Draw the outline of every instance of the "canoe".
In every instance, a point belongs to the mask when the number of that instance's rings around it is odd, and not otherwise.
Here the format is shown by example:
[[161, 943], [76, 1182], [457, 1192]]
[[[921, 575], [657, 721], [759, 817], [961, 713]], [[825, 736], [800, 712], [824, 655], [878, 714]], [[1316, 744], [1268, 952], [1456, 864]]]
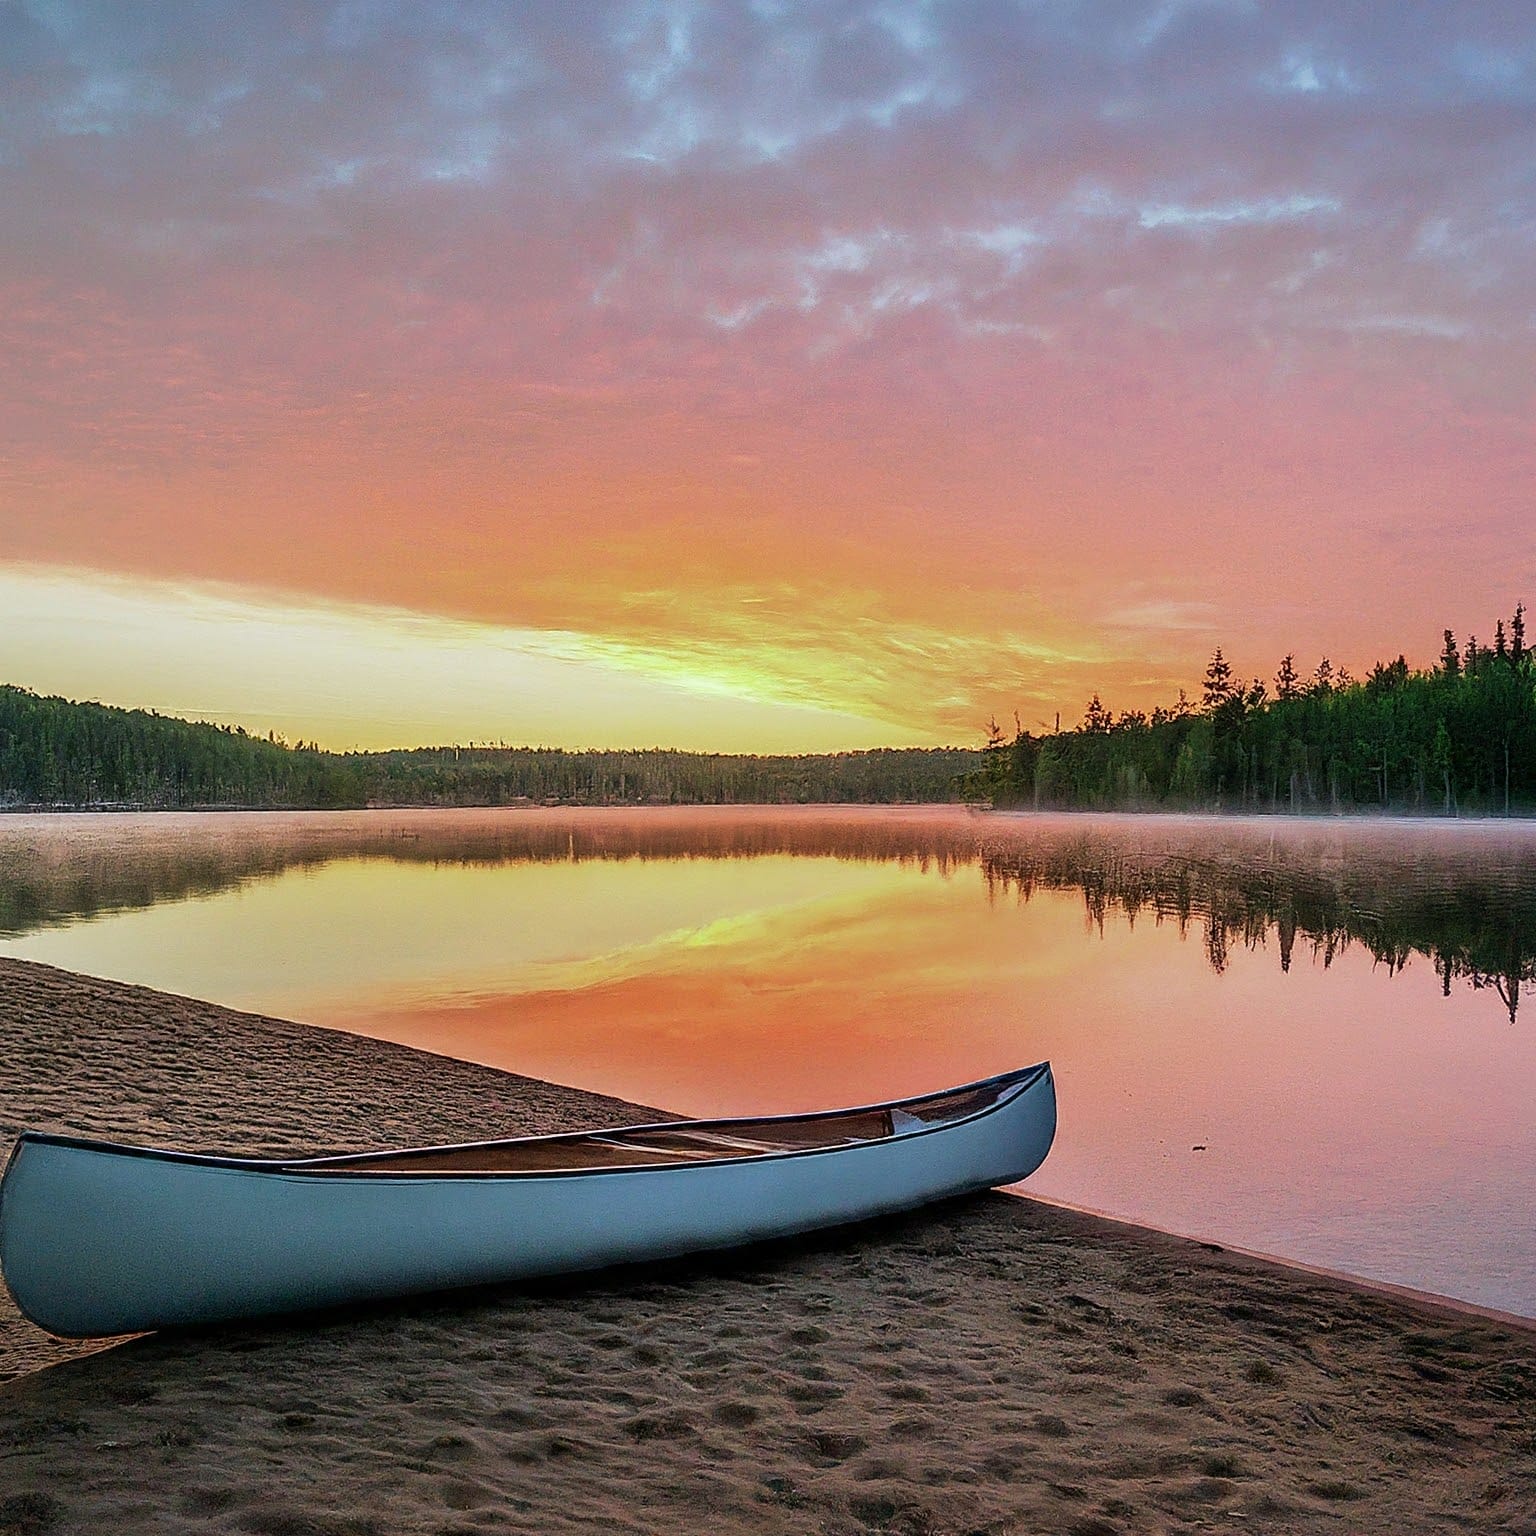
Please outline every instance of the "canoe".
[[28, 1131], [19, 1138], [0, 1182], [0, 1268], [22, 1313], [42, 1328], [69, 1337], [103, 1336], [190, 1325], [643, 1262], [806, 1232], [1017, 1181], [1040, 1166], [1053, 1140], [1057, 1107], [1048, 1062], [937, 1093], [815, 1114], [652, 1124], [421, 1149], [289, 1159], [254, 1159], [180, 1153]]

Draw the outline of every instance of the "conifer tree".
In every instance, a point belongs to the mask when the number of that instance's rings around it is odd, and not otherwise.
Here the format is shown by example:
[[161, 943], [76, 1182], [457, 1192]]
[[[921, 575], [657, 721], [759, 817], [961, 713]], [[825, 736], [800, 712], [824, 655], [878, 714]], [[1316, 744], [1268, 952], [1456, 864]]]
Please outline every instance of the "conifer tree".
[[1203, 698], [1204, 708], [1207, 713], [1213, 712], [1233, 694], [1232, 671], [1219, 646], [1215, 651], [1206, 671]]
[[1459, 676], [1461, 671], [1461, 661], [1453, 631], [1448, 628], [1443, 631], [1443, 647], [1440, 659], [1441, 669], [1445, 676], [1453, 678]]
[[1299, 693], [1299, 675], [1296, 669], [1293, 653], [1287, 653], [1283, 658], [1277, 671], [1275, 682], [1277, 699], [1284, 700], [1294, 699]]

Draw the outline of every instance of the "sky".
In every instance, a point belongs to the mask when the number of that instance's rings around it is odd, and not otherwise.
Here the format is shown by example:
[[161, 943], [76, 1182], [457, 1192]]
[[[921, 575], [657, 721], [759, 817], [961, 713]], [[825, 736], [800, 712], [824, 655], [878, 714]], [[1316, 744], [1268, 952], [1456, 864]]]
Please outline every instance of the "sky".
[[1536, 35], [1528, 4], [1206, 0], [461, 3], [15, 0], [0, 5], [0, 681], [274, 729], [341, 748], [471, 739], [764, 751], [979, 741], [986, 719], [1072, 723], [1095, 690], [1115, 709], [1192, 694], [1216, 644], [1243, 675], [1270, 677], [1284, 652], [1362, 668], [1383, 655], [1431, 662], [1446, 626], [1481, 636], [1536, 589]]

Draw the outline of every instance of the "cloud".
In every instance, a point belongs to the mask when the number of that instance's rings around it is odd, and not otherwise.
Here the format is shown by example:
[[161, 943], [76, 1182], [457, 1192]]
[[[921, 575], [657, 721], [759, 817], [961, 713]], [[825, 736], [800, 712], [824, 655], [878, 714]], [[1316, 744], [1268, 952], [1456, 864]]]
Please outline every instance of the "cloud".
[[691, 665], [671, 653], [656, 659], [635, 648], [616, 648], [574, 632], [512, 630], [377, 606], [301, 603], [214, 584], [152, 583], [70, 568], [0, 568], [0, 599], [9, 621], [0, 637], [0, 678], [24, 681], [38, 691], [78, 695], [83, 662], [98, 684], [87, 692], [109, 703], [230, 724], [343, 749], [499, 740], [571, 747], [673, 744], [699, 750], [829, 750], [883, 744], [893, 739], [889, 723], [826, 706], [825, 700], [783, 697], [781, 688], [755, 689], [750, 670], [711, 668], [707, 653]]
[[[1514, 541], [1532, 471], [1536, 49], [1524, 4], [1410, 8], [1088, 1], [1050, 6], [874, 0], [712, 7], [671, 0], [525, 4], [181, 0], [149, 9], [40, 0], [0, 8], [0, 349], [0, 534], [9, 557], [237, 582], [512, 626], [561, 628], [574, 608], [583, 634], [661, 661], [746, 648], [755, 685], [800, 700], [825, 687], [889, 713], [904, 647], [917, 647], [930, 732], [986, 701], [985, 668], [1034, 670], [1072, 706], [1091, 665], [1136, 685], [1087, 616], [1136, 610], [1144, 580], [1216, 625], [1285, 650], [1281, 616], [1308, 605], [1348, 613], [1332, 646], [1397, 648], [1499, 595], [1438, 535], [1474, 504]], [[1385, 597], [1369, 582], [1384, 525], [1425, 556], [1422, 591]], [[737, 615], [774, 582], [796, 595], [797, 622], [754, 651]], [[845, 593], [866, 593], [884, 648], [859, 642]], [[655, 620], [627, 597], [663, 593]]]
[[1151, 599], [1117, 609], [1106, 616], [1104, 622], [1118, 628], [1158, 631], [1210, 631], [1217, 622], [1217, 605], [1207, 601]]

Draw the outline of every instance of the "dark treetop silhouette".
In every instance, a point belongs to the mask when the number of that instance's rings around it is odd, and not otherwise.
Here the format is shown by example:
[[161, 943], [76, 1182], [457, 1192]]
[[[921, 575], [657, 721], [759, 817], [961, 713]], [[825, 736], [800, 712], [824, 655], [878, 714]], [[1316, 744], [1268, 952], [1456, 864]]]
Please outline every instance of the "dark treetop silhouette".
[[1183, 697], [1172, 707], [1112, 714], [1095, 694], [1078, 728], [1035, 736], [1021, 729], [1011, 742], [993, 729], [982, 768], [966, 779], [967, 792], [1004, 804], [1052, 808], [1166, 808], [1287, 811], [1394, 810], [1423, 814], [1509, 814], [1536, 809], [1536, 660], [1526, 646], [1523, 604], [1508, 625], [1499, 620], [1491, 648], [1471, 637], [1461, 650], [1447, 629], [1438, 665], [1422, 672], [1410, 669], [1404, 657], [1375, 665], [1361, 681], [1324, 658], [1304, 680], [1292, 654], [1282, 658], [1271, 690], [1261, 679], [1244, 686], [1218, 648], [1209, 662], [1199, 707]]
[[847, 753], [767, 756], [711, 754], [672, 750], [574, 751], [528, 746], [436, 747], [366, 753], [330, 753], [308, 743], [250, 736], [240, 729], [40, 695], [14, 686], [0, 686], [0, 806], [186, 809], [208, 807], [277, 809], [411, 805], [497, 805], [529, 800], [587, 804], [889, 803], [956, 799], [958, 778], [983, 760], [979, 749], [879, 749]]

